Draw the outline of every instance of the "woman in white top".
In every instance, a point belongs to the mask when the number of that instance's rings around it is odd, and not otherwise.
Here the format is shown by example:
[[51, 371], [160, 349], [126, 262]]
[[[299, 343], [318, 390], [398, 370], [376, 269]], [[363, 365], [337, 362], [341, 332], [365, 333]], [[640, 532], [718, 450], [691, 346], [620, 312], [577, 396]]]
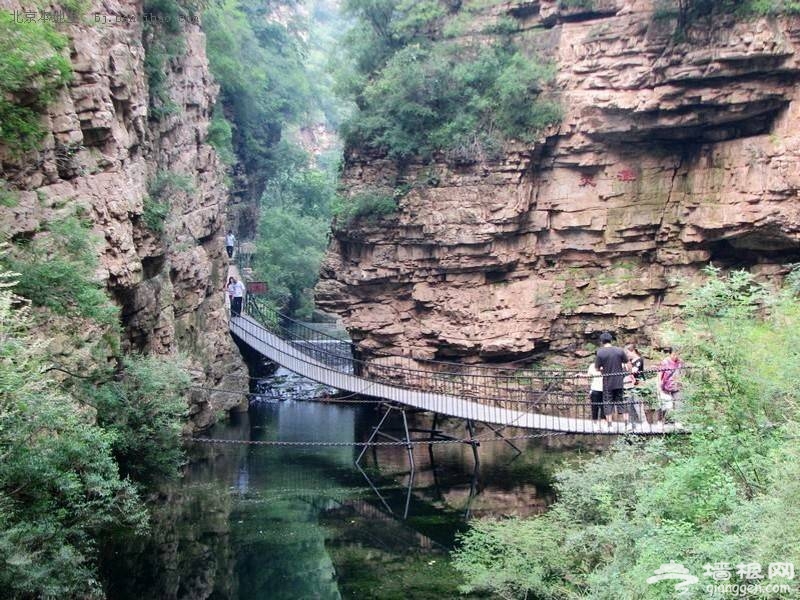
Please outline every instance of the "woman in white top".
[[589, 366], [587, 374], [591, 378], [590, 385], [590, 400], [592, 420], [596, 421], [604, 419], [603, 400], [603, 382], [602, 373], [596, 367], [594, 361]]
[[231, 316], [240, 316], [241, 314], [243, 299], [245, 291], [245, 287], [243, 283], [238, 281], [233, 277], [230, 277], [228, 281], [227, 292], [230, 298], [231, 312]]

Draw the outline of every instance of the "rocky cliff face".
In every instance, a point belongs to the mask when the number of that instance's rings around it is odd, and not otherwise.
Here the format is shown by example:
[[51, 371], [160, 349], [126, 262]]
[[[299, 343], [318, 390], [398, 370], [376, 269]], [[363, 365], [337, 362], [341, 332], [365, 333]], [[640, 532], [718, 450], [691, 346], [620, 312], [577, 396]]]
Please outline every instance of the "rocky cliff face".
[[[78, 206], [91, 219], [100, 242], [102, 276], [113, 299], [120, 305], [126, 350], [168, 355], [185, 354], [196, 386], [246, 390], [246, 373], [228, 332], [222, 285], [228, 263], [223, 246], [227, 192], [222, 180], [223, 171], [213, 148], [204, 141], [217, 91], [208, 71], [204, 37], [197, 24], [183, 23], [184, 55], [165, 63], [166, 88], [175, 109], [159, 121], [148, 117], [149, 92], [144, 67], [142, 0], [95, 1], [83, 17], [58, 28], [69, 36], [74, 79], [49, 110], [45, 118], [48, 132], [40, 152], [19, 158], [3, 152], [3, 175], [17, 191], [18, 205], [3, 212], [3, 223], [15, 238], [35, 236], [42, 223], [75, 211]], [[240, 396], [199, 391], [192, 394], [190, 411], [194, 427], [209, 426], [218, 410], [233, 408], [244, 400]], [[154, 231], [143, 219], [147, 196], [157, 178], [179, 178], [183, 185], [168, 187], [163, 199], [168, 206], [162, 232]], [[0, 2], [0, 9], [21, 10], [16, 3]]]
[[374, 186], [413, 185], [396, 215], [375, 222], [363, 221], [335, 230], [317, 291], [319, 306], [340, 314], [365, 350], [389, 350], [421, 358], [459, 358], [467, 361], [510, 360], [548, 351], [569, 359], [590, 354], [600, 329], [616, 330], [621, 338], [649, 342], [655, 325], [669, 318], [681, 299], [675, 287], [710, 262], [723, 267], [743, 266], [773, 277], [786, 271], [781, 265], [800, 259], [800, 205], [798, 201], [800, 138], [795, 123], [800, 106], [800, 21], [792, 17], [716, 23], [713, 29], [693, 30], [679, 43], [673, 34], [675, 22], [657, 18], [651, 1], [605, 0], [585, 9], [560, 9], [558, 2], [512, 2], [486, 9], [484, 20], [511, 15], [520, 27], [517, 42], [535, 47], [558, 63], [557, 91], [565, 118], [534, 146], [510, 147], [502, 160], [465, 164], [447, 163], [399, 165], [350, 147], [343, 180], [351, 190]]

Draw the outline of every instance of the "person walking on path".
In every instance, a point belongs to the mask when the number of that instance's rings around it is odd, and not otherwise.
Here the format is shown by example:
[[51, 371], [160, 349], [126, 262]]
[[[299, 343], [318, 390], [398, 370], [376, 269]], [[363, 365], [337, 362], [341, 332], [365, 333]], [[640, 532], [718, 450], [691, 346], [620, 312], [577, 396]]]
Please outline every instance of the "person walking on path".
[[680, 379], [680, 369], [685, 365], [680, 358], [678, 351], [671, 347], [666, 347], [665, 352], [669, 355], [660, 363], [659, 370], [659, 386], [660, 408], [658, 412], [658, 421], [663, 422], [667, 414], [680, 408], [683, 400], [682, 389]]
[[229, 259], [232, 258], [236, 241], [234, 234], [229, 230], [226, 236], [225, 241], [226, 250], [228, 255]]
[[608, 428], [611, 428], [614, 412], [622, 414], [626, 430], [630, 430], [629, 412], [623, 401], [623, 395], [625, 375], [630, 369], [629, 359], [625, 351], [621, 348], [612, 345], [613, 337], [608, 331], [601, 333], [600, 339], [601, 347], [597, 350], [595, 366], [603, 375], [603, 408]]
[[590, 395], [591, 417], [593, 424], [593, 429], [599, 426], [599, 421], [603, 420], [604, 416], [603, 409], [603, 380], [602, 373], [596, 367], [594, 361], [588, 366], [587, 374], [590, 378]]
[[237, 281], [235, 277], [229, 277], [228, 284], [226, 289], [230, 299], [231, 315], [236, 317], [241, 316], [242, 305], [245, 292], [245, 286], [241, 281]]

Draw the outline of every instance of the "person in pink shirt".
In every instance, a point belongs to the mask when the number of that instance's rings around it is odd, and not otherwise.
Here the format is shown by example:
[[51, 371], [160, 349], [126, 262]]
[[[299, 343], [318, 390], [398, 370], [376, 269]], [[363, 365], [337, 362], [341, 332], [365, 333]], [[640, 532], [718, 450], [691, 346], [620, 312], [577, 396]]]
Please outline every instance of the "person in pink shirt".
[[680, 371], [684, 364], [675, 348], [668, 347], [664, 349], [669, 355], [659, 364], [659, 396], [661, 402], [658, 417], [659, 422], [663, 421], [667, 413], [680, 408], [683, 400], [680, 378]]

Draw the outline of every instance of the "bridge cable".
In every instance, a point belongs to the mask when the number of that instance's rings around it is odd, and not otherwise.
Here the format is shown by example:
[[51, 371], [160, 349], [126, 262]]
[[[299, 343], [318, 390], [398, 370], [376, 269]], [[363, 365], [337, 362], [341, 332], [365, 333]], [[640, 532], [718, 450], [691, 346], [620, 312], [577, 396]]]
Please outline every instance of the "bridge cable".
[[554, 432], [533, 434], [523, 434], [514, 436], [494, 437], [475, 437], [477, 438], [418, 440], [366, 442], [314, 441], [315, 440], [301, 441], [273, 440], [244, 440], [209, 438], [188, 438], [187, 441], [194, 443], [233, 445], [275, 446], [296, 447], [310, 446], [331, 447], [366, 447], [424, 445], [463, 444], [469, 444], [510, 440], [536, 439], [559, 436], [570, 435], [569, 432]]

